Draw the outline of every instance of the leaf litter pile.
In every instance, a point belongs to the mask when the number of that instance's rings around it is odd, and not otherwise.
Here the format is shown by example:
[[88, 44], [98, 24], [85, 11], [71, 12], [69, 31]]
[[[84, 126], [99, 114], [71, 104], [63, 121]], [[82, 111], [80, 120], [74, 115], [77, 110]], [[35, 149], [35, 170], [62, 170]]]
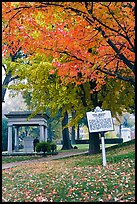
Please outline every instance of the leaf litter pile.
[[[116, 162], [107, 162], [107, 166], [103, 167], [101, 163], [93, 165], [93, 161], [97, 159], [98, 156], [79, 156], [65, 159], [49, 161], [23, 165], [23, 166], [11, 168], [12, 169], [3, 170], [2, 177], [2, 201], [5, 202], [106, 202], [104, 201], [112, 202], [135, 202], [135, 161], [134, 157], [127, 158], [127, 157]], [[90, 161], [92, 162], [90, 166]]]

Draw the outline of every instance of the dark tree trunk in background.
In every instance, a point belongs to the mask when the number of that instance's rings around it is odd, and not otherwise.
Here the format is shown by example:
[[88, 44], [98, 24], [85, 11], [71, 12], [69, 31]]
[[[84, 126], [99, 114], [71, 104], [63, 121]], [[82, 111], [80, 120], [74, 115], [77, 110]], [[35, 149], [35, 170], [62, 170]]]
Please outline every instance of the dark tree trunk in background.
[[[72, 131], [71, 144], [76, 144], [75, 139], [75, 126], [72, 126]], [[72, 111], [72, 119], [74, 117], [75, 113], [75, 111]]]
[[68, 114], [66, 111], [63, 119], [62, 122], [62, 133], [63, 143], [62, 150], [70, 149], [73, 148], [70, 141], [69, 132], [68, 128], [65, 128], [63, 129], [64, 126], [68, 124]]
[[72, 126], [72, 131], [71, 144], [76, 144], [75, 139], [75, 126]]
[[2, 102], [4, 102], [4, 100], [7, 88], [4, 86], [8, 86], [11, 80], [11, 77], [12, 75], [10, 70], [6, 75], [2, 85]]
[[77, 140], [81, 139], [80, 138], [79, 125], [78, 123], [77, 132]]

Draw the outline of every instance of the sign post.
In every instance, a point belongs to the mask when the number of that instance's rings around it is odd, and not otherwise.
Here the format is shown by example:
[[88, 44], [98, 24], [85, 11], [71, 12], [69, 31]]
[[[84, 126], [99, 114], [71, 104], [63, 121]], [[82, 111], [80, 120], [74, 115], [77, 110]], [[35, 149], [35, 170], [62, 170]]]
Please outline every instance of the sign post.
[[88, 122], [89, 132], [100, 132], [101, 134], [102, 150], [103, 166], [106, 166], [106, 158], [105, 147], [104, 132], [114, 130], [113, 120], [111, 115], [111, 111], [107, 110], [106, 111], [102, 111], [102, 109], [98, 106], [97, 106], [94, 111], [95, 112], [91, 112], [93, 111], [85, 113], [87, 114], [87, 118]]
[[102, 131], [101, 135], [102, 149], [102, 156], [103, 162], [103, 166], [106, 166], [106, 158], [105, 145], [104, 137], [104, 133]]

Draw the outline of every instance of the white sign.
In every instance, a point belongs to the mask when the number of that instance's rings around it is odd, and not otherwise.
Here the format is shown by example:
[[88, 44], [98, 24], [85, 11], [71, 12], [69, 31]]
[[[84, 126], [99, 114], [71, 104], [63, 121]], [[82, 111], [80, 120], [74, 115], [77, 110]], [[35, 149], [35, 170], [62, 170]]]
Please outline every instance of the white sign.
[[94, 112], [91, 111], [86, 113], [87, 114], [87, 118], [88, 122], [89, 132], [101, 132], [114, 130], [113, 119], [111, 115], [111, 111], [107, 110], [103, 111], [98, 107], [97, 106]]

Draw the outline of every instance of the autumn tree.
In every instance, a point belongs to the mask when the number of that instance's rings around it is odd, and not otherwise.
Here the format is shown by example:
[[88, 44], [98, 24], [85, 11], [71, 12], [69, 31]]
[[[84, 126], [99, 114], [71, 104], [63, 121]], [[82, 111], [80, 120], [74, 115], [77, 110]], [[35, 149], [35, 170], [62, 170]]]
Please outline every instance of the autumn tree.
[[[75, 98], [71, 92], [71, 88], [70, 87], [67, 91], [67, 87], [61, 85], [60, 79], [57, 74], [53, 74], [53, 67], [51, 62], [51, 58], [48, 59], [46, 56], [38, 56], [40, 55], [33, 57], [27, 65], [25, 62], [25, 60], [28, 61], [28, 58], [24, 60], [19, 60], [18, 59], [18, 63], [16, 62], [11, 64], [12, 66], [16, 71], [12, 73], [15, 74], [19, 76], [20, 80], [18, 83], [10, 85], [10, 89], [11, 88], [15, 90], [20, 90], [28, 106], [31, 110], [35, 110], [35, 113], [41, 111], [43, 112], [51, 110], [50, 113], [51, 117], [51, 121], [49, 121], [49, 123], [53, 122], [53, 119], [57, 119], [57, 113], [59, 122], [61, 116], [62, 125], [63, 149], [67, 149], [72, 148], [69, 135], [68, 127], [63, 127], [68, 125], [68, 115], [67, 110], [71, 110], [71, 106], [70, 104], [76, 103]], [[16, 66], [19, 69], [15, 69]], [[30, 75], [31, 71], [32, 73], [30, 78]], [[25, 70], [24, 67], [24, 63], [25, 65]], [[63, 109], [61, 112], [59, 111]], [[23, 61], [23, 63], [20, 62]]]
[[[10, 51], [11, 53], [15, 52], [20, 46], [24, 50], [22, 51], [31, 53], [35, 52], [51, 54], [58, 59], [60, 58], [60, 54], [68, 54], [68, 61], [62, 64], [56, 63], [59, 73], [62, 77], [66, 76], [68, 71], [72, 74], [66, 78], [70, 81], [74, 81], [79, 71], [82, 73], [81, 83], [88, 79], [93, 80], [97, 80], [97, 84], [95, 88], [99, 89], [104, 82], [104, 78], [105, 74], [124, 80], [128, 81], [132, 84], [134, 84], [134, 73], [135, 69], [134, 60], [135, 47], [134, 43], [135, 31], [135, 23], [134, 2], [58, 2], [3, 2], [3, 19], [4, 23], [3, 34], [3, 42], [4, 46], [3, 50]], [[100, 74], [98, 75], [98, 70]]]
[[[81, 98], [84, 106], [88, 106], [85, 100], [85, 92], [83, 86], [85, 82], [90, 84], [90, 90], [91, 100], [93, 101], [93, 108], [98, 105], [102, 106], [102, 101], [98, 101], [98, 91], [101, 90], [103, 85], [107, 83], [109, 78], [114, 78], [117, 80], [127, 81], [132, 85], [134, 85], [134, 30], [134, 2], [103, 2], [99, 3], [93, 2], [26, 2], [3, 2], [3, 54], [7, 53], [11, 53], [15, 54], [17, 50], [21, 47], [24, 53], [34, 54], [35, 53], [44, 53], [47, 55], [52, 55], [55, 59], [53, 63], [63, 83], [67, 84], [72, 83], [78, 86], [82, 95]], [[125, 88], [122, 82], [123, 89]]]
[[[29, 105], [34, 106], [35, 113], [41, 111], [45, 112], [45, 109], [48, 108], [51, 110], [51, 114], [53, 118], [56, 117], [57, 112], [62, 109], [61, 116], [62, 114], [62, 126], [67, 125], [67, 120], [65, 114], [68, 112], [70, 115], [75, 109], [75, 113], [72, 119], [69, 123], [70, 126], [74, 126], [76, 124], [84, 117], [86, 112], [93, 106], [93, 100], [91, 100], [90, 88], [90, 84], [86, 83], [75, 86], [75, 84], [66, 84], [62, 83], [60, 78], [55, 70], [53, 70], [57, 68], [52, 66], [52, 58], [50, 57], [48, 58], [44, 55], [39, 56], [38, 54], [35, 56], [31, 57], [31, 59], [27, 58], [22, 60], [24, 63], [21, 63], [22, 59], [18, 60], [18, 62], [12, 62], [11, 67], [15, 69], [13, 73], [14, 75], [18, 75], [20, 79], [15, 85], [11, 85], [10, 88], [19, 91], [23, 93], [28, 93], [26, 98], [28, 102], [29, 100]], [[99, 101], [103, 101], [103, 107], [111, 109], [115, 113], [120, 113], [123, 109], [128, 107], [133, 104], [132, 95], [133, 91], [131, 86], [126, 82], [120, 81], [116, 82], [112, 77], [97, 94]], [[63, 148], [70, 148], [69, 140], [70, 140], [69, 136], [65, 136], [68, 131], [63, 129], [62, 133], [64, 139]], [[125, 89], [119, 90], [123, 83]], [[28, 61], [27, 65], [24, 60]], [[98, 144], [98, 150], [99, 148], [99, 142]], [[30, 92], [31, 94], [31, 100], [30, 97]]]
[[[3, 54], [5, 52], [14, 54], [21, 47], [24, 53], [29, 53], [30, 56], [39, 53], [40, 55], [44, 53], [48, 56], [52, 56], [54, 59], [51, 64], [55, 67], [52, 72], [56, 72], [60, 79], [64, 89], [72, 86], [81, 100], [80, 106], [85, 107], [83, 112], [94, 109], [98, 105], [104, 108], [110, 108], [114, 114], [117, 112], [121, 112], [125, 107], [129, 108], [133, 102], [134, 96], [129, 92], [134, 93], [134, 86], [135, 82], [134, 75], [135, 70], [134, 59], [135, 47], [134, 43], [135, 31], [135, 23], [134, 2], [3, 2], [3, 19], [4, 23], [3, 30]], [[125, 105], [122, 96], [127, 92], [132, 101]], [[37, 98], [39, 104], [43, 104], [43, 94]], [[122, 103], [117, 103], [120, 99], [122, 99]], [[53, 104], [56, 103], [53, 99]], [[113, 87], [115, 83], [116, 88]], [[116, 96], [114, 101], [115, 94]]]

